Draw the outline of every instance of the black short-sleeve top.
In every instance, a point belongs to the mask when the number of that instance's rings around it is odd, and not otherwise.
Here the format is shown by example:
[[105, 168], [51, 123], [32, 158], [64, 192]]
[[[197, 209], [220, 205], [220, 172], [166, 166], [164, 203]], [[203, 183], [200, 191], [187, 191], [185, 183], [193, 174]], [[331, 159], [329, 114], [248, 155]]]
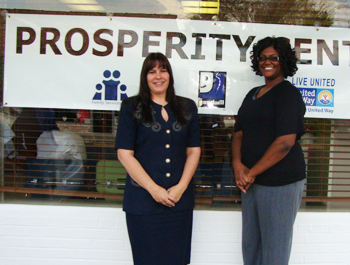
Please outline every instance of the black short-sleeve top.
[[234, 129], [235, 132], [242, 131], [243, 136], [241, 149], [242, 163], [250, 169], [258, 162], [275, 139], [280, 136], [291, 134], [297, 134], [296, 142], [287, 155], [280, 161], [269, 169], [257, 176], [255, 183], [267, 186], [279, 186], [289, 184], [301, 180], [305, 178], [305, 162], [303, 153], [300, 145], [298, 141], [305, 132], [303, 120], [306, 108], [299, 90], [288, 81], [285, 80], [275, 86], [262, 96], [258, 98], [255, 96], [261, 87], [255, 87], [247, 94], [238, 112], [238, 117]]
[[[155, 182], [157, 184], [167, 189], [177, 184], [181, 178], [187, 156], [186, 151], [187, 147], [200, 147], [200, 131], [198, 117], [197, 107], [193, 100], [177, 96], [177, 100], [184, 111], [184, 115], [187, 122], [184, 126], [178, 123], [169, 105], [163, 106], [167, 112], [169, 117], [167, 123], [163, 118], [161, 114], [162, 106], [152, 101], [151, 106], [153, 122], [149, 123], [141, 121], [141, 105], [136, 103], [137, 97], [132, 97], [125, 99], [122, 103], [120, 112], [115, 145], [115, 149], [125, 149], [134, 151], [134, 155], [144, 169]], [[166, 207], [161, 204], [157, 203], [147, 191], [141, 187], [127, 174], [126, 184], [124, 193], [123, 210], [129, 213], [142, 215], [155, 214], [162, 212]], [[193, 185], [191, 180], [191, 182], [178, 203], [170, 209], [177, 211], [192, 209], [194, 204], [193, 193]]]

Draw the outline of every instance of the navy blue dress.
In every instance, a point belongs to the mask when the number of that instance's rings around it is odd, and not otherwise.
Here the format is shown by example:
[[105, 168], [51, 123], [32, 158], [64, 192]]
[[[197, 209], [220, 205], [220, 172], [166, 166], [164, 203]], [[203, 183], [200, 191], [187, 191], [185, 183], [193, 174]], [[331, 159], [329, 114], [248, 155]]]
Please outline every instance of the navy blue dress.
[[[181, 178], [187, 156], [186, 147], [200, 147], [200, 131], [196, 104], [191, 99], [176, 97], [184, 111], [187, 124], [183, 126], [178, 123], [169, 105], [164, 107], [170, 117], [166, 123], [161, 114], [162, 106], [153, 102], [151, 104], [153, 123], [141, 122], [141, 105], [136, 105], [136, 97], [130, 97], [123, 101], [120, 112], [115, 147], [117, 149], [133, 150], [135, 157], [156, 184], [167, 189], [177, 184]], [[134, 264], [181, 265], [190, 263], [191, 236], [192, 230], [192, 213], [194, 204], [193, 187], [192, 180], [176, 206], [170, 208], [156, 202], [148, 192], [137, 184], [128, 174], [124, 194], [123, 209], [126, 213], [129, 236], [133, 252]]]

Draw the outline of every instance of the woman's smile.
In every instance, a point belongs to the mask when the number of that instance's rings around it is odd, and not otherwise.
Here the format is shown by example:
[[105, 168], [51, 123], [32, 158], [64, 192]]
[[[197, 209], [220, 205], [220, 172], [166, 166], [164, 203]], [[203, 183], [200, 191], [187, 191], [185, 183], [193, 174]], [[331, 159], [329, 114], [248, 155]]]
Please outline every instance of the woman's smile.
[[169, 85], [170, 76], [167, 70], [168, 69], [162, 68], [164, 67], [159, 67], [159, 63], [158, 65], [149, 71], [147, 75], [147, 80], [150, 91], [152, 95], [159, 95], [166, 94], [167, 89]]
[[274, 79], [279, 78], [284, 75], [283, 74], [282, 68], [279, 59], [279, 55], [277, 51], [271, 46], [263, 50], [260, 55], [259, 68], [264, 77], [268, 79]]

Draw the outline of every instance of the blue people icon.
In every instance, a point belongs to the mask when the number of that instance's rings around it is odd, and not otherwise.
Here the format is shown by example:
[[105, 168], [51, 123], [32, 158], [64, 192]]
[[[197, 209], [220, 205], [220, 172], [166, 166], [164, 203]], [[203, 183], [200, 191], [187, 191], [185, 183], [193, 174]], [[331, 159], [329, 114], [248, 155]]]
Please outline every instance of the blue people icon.
[[[121, 82], [118, 80], [113, 80], [119, 78], [121, 74], [118, 70], [115, 70], [112, 74], [110, 70], [105, 70], [103, 74], [104, 77], [109, 80], [103, 80], [102, 82], [104, 86], [104, 100], [109, 100], [114, 101], [118, 100], [118, 87]], [[97, 84], [95, 89], [101, 92], [96, 92], [93, 98], [93, 100], [102, 100], [102, 91], [101, 91], [103, 87], [102, 84]], [[120, 98], [122, 101], [123, 99], [128, 97], [126, 93], [125, 92], [127, 88], [124, 84], [120, 86], [121, 93]], [[109, 79], [111, 77], [112, 75], [112, 79]]]
[[[102, 98], [102, 93], [100, 92], [96, 92], [93, 98], [93, 100], [101, 100]], [[97, 84], [96, 86], [96, 90], [100, 91], [102, 90], [102, 86], [101, 84]]]
[[[118, 86], [120, 83], [119, 79], [118, 81], [112, 80], [105, 80], [101, 82], [105, 85], [105, 100], [118, 100]], [[116, 71], [113, 72], [113, 77], [117, 79], [118, 78], [120, 77], [120, 72], [116, 70]], [[103, 74], [105, 78], [110, 78], [111, 74], [111, 72], [107, 70]]]
[[126, 93], [125, 92], [127, 88], [124, 84], [120, 86], [120, 90], [124, 93], [121, 93], [121, 100], [122, 100], [128, 97]]

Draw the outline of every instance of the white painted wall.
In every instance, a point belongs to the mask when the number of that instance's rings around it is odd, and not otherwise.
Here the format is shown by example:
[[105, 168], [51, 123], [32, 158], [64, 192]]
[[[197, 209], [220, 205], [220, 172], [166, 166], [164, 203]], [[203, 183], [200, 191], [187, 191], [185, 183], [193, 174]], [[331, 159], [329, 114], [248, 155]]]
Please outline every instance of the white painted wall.
[[[0, 204], [0, 265], [121, 265], [132, 265], [131, 252], [127, 234], [124, 213], [120, 208], [24, 205], [11, 204]], [[350, 265], [350, 213], [324, 212], [299, 212], [295, 225], [293, 247], [290, 265]], [[202, 211], [196, 210], [194, 216], [193, 242], [192, 249], [192, 265], [213, 265], [242, 264], [241, 249], [241, 211]]]

